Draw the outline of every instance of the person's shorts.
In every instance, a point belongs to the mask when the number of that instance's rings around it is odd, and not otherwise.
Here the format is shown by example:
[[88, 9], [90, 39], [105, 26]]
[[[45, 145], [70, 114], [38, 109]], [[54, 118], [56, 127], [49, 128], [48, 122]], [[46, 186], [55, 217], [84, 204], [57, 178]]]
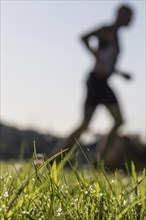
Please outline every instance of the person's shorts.
[[91, 72], [87, 81], [87, 95], [85, 103], [85, 116], [86, 118], [91, 117], [97, 105], [102, 104], [106, 105], [111, 104], [117, 104], [118, 106], [118, 102], [116, 97], [114, 93], [110, 87], [109, 86], [107, 82], [107, 80], [100, 81], [96, 79], [96, 77]]

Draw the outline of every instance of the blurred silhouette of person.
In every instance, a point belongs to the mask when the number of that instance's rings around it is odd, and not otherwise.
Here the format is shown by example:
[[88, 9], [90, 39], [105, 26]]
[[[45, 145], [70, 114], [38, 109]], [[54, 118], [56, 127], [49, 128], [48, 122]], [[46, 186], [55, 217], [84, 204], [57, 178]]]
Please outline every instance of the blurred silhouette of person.
[[[74, 145], [75, 141], [75, 137], [77, 140], [83, 132], [87, 129], [93, 115], [97, 106], [101, 104], [105, 105], [108, 110], [111, 114], [115, 122], [113, 128], [107, 136], [105, 144], [106, 148], [107, 148], [116, 133], [118, 129], [123, 123], [123, 119], [117, 98], [113, 91], [108, 84], [108, 80], [111, 75], [115, 73], [122, 75], [126, 80], [131, 78], [129, 74], [123, 73], [116, 69], [115, 67], [120, 50], [119, 45], [118, 30], [124, 26], [128, 26], [132, 18], [132, 10], [128, 5], [124, 5], [118, 8], [115, 20], [113, 24], [108, 26], [105, 26], [84, 35], [81, 39], [90, 53], [94, 56], [95, 60], [95, 65], [92, 71], [89, 75], [87, 81], [87, 95], [84, 106], [84, 114], [83, 119], [80, 125], [70, 136], [67, 140], [65, 147], [70, 148]], [[93, 35], [98, 41], [98, 47], [95, 48], [91, 45], [90, 40]]]

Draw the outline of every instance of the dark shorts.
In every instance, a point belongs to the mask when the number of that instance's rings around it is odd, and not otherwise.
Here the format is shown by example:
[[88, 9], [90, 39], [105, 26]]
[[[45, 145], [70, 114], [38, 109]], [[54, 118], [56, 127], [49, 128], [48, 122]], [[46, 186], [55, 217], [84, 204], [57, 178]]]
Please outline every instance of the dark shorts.
[[91, 117], [94, 111], [97, 106], [97, 105], [102, 104], [106, 105], [113, 104], [117, 104], [118, 106], [118, 102], [116, 97], [114, 93], [110, 87], [109, 86], [106, 79], [101, 81], [97, 80], [93, 73], [91, 73], [87, 81], [87, 95], [85, 103], [85, 116], [86, 118]]

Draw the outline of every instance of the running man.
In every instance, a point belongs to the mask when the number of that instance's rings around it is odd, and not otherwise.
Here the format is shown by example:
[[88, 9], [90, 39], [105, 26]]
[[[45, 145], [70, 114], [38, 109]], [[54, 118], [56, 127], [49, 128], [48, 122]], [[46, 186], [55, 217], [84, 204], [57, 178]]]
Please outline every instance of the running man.
[[[97, 106], [100, 104], [104, 104], [111, 114], [115, 122], [113, 127], [107, 138], [106, 143], [106, 149], [109, 144], [116, 133], [118, 129], [122, 124], [123, 120], [117, 98], [116, 97], [113, 91], [108, 84], [108, 80], [111, 75], [115, 73], [122, 75], [126, 79], [130, 79], [130, 75], [126, 74], [127, 73], [122, 73], [115, 68], [117, 60], [120, 50], [119, 45], [118, 32], [120, 28], [124, 26], [128, 26], [132, 18], [132, 9], [126, 5], [122, 5], [117, 11], [115, 22], [111, 25], [102, 27], [99, 29], [87, 34], [81, 38], [86, 47], [95, 58], [95, 65], [92, 71], [89, 75], [87, 81], [87, 96], [85, 101], [84, 110], [84, 116], [82, 121], [80, 125], [71, 135], [68, 139], [66, 145], [67, 148], [71, 148], [75, 142], [75, 138], [78, 139], [83, 132], [87, 129], [94, 112]], [[98, 41], [98, 48], [91, 47], [90, 42], [90, 38], [94, 36]]]

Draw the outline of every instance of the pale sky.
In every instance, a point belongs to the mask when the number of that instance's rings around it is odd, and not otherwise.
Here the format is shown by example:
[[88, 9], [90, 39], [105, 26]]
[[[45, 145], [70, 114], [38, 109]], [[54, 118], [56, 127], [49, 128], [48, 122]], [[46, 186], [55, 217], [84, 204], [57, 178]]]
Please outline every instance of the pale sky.
[[[48, 132], [64, 136], [69, 135], [72, 130], [78, 126], [82, 118], [82, 109], [86, 93], [85, 81], [88, 74], [92, 69], [94, 62], [93, 58], [80, 40], [80, 36], [87, 32], [99, 27], [103, 24], [109, 24], [113, 22], [116, 9], [123, 1], [118, 0], [106, 1], [21, 1], [10, 1], [1, 1], [1, 120], [6, 123], [17, 126], [21, 128], [34, 128], [43, 132]], [[145, 8], [145, 0], [135, 1], [130, 0], [129, 3], [135, 12], [133, 21], [129, 27], [120, 29], [120, 42], [122, 49], [117, 65], [119, 69], [129, 72], [133, 75], [133, 80], [129, 82], [124, 80], [119, 76], [112, 76], [109, 82], [119, 98], [123, 114], [126, 122], [123, 128], [123, 133], [139, 133], [144, 139], [145, 133], [145, 51], [145, 29], [146, 23]], [[112, 125], [112, 118], [104, 107], [100, 106], [97, 110], [91, 122], [90, 128], [93, 133], [99, 132], [103, 133], [109, 131]]]

